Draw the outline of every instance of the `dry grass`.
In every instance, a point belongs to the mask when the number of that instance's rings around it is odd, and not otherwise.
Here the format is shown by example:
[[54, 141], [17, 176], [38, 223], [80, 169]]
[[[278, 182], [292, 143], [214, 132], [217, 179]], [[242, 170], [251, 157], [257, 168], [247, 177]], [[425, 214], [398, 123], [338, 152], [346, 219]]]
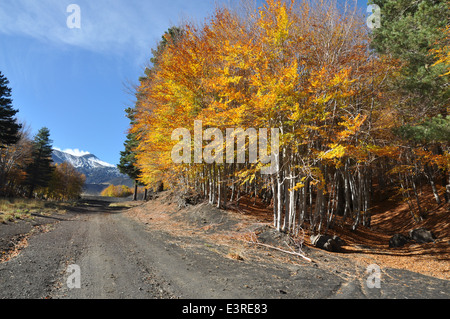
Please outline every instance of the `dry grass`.
[[112, 203], [109, 205], [109, 207], [114, 208], [131, 208], [142, 205], [141, 204], [141, 202], [135, 201], [128, 201], [124, 202]]
[[62, 214], [60, 213], [65, 213], [67, 208], [75, 204], [71, 202], [56, 202], [39, 200], [31, 199], [0, 199], [0, 223], [12, 222], [16, 220], [29, 219], [33, 218], [32, 214], [49, 215], [56, 212]]
[[240, 248], [233, 248], [226, 256], [227, 258], [232, 259], [238, 261], [243, 261], [244, 259], [244, 250]]

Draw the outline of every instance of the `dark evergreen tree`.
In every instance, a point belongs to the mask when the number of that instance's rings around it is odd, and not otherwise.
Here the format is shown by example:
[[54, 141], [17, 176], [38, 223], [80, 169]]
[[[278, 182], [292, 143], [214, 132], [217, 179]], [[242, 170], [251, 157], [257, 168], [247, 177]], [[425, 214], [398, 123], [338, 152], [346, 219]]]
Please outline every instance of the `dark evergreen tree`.
[[7, 78], [0, 72], [0, 148], [2, 148], [6, 145], [16, 144], [20, 137], [19, 132], [21, 125], [17, 123], [15, 116], [18, 111], [13, 109], [12, 105], [11, 92], [11, 88], [8, 87], [9, 82]]
[[435, 67], [431, 67], [436, 61], [436, 57], [429, 52], [445, 42], [445, 29], [450, 13], [450, 8], [447, 0], [370, 0], [369, 3], [378, 5], [381, 10], [381, 27], [373, 30], [372, 46], [379, 54], [388, 54], [402, 61], [403, 65], [393, 89], [398, 90], [406, 97], [403, 108], [406, 121], [423, 121], [422, 116], [432, 117], [440, 114], [444, 117], [448, 115], [448, 101], [450, 93], [448, 89], [448, 76], [444, 77], [440, 76], [444, 73], [445, 63]]
[[[120, 164], [117, 166], [121, 173], [125, 174], [135, 181], [134, 200], [137, 200], [138, 179], [140, 172], [136, 165], [136, 154], [135, 149], [137, 145], [136, 134], [134, 133], [129, 133], [126, 140], [124, 144], [125, 150], [121, 152]], [[128, 108], [126, 110], [127, 116], [130, 120], [132, 125], [134, 121], [134, 109]]]
[[157, 46], [156, 50], [152, 49], [152, 53], [153, 57], [150, 60], [152, 67], [147, 67], [144, 71], [144, 76], [139, 78], [140, 82], [144, 82], [151, 78], [154, 67], [158, 65], [162, 53], [170, 41], [172, 41], [175, 43], [182, 37], [184, 33], [183, 29], [176, 27], [170, 27], [162, 37], [161, 40]]
[[[392, 90], [398, 91], [402, 98], [396, 107], [402, 116], [403, 126], [396, 129], [397, 135], [414, 143], [416, 147], [430, 148], [429, 143], [436, 143], [436, 154], [443, 154], [448, 147], [449, 139], [448, 121], [450, 92], [448, 84], [449, 74], [445, 75], [449, 64], [443, 63], [436, 65], [438, 58], [431, 52], [441, 49], [448, 44], [447, 35], [445, 31], [450, 13], [450, 7], [447, 0], [370, 0], [369, 3], [378, 5], [381, 10], [381, 28], [374, 29], [371, 44], [377, 53], [390, 55], [403, 63], [396, 80], [392, 85]], [[448, 189], [445, 194], [446, 200], [450, 202], [450, 174], [447, 169], [440, 172], [443, 187]]]
[[409, 140], [416, 142], [425, 144], [442, 143], [450, 143], [450, 115], [445, 118], [439, 115], [414, 126], [410, 125], [406, 125], [395, 130], [398, 135], [403, 138]]
[[40, 187], [47, 187], [52, 177], [52, 173], [54, 168], [52, 160], [52, 141], [50, 138], [50, 133], [48, 128], [45, 127], [40, 129], [34, 139], [33, 144], [32, 161], [27, 170], [27, 184], [30, 198], [32, 198], [36, 189]]

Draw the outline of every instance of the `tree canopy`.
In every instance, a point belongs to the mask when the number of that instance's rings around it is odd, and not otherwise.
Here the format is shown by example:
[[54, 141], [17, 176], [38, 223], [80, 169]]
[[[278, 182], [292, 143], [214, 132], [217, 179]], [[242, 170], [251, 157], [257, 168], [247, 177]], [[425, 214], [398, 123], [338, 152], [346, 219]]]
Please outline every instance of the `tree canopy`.
[[[313, 232], [322, 232], [332, 226], [336, 215], [341, 215], [355, 230], [359, 225], [370, 226], [373, 197], [389, 188], [392, 193], [401, 195], [408, 204], [413, 218], [419, 221], [424, 215], [418, 189], [426, 180], [430, 183], [438, 203], [446, 191], [450, 159], [448, 131], [448, 47], [447, 6], [444, 1], [412, 1], [374, 0], [381, 8], [381, 29], [369, 30], [364, 17], [353, 8], [340, 8], [337, 1], [293, 1], [267, 0], [261, 7], [236, 11], [220, 6], [204, 24], [187, 23], [166, 34], [153, 61], [157, 63], [147, 70], [136, 92], [138, 98], [130, 131], [136, 137], [136, 167], [140, 169], [139, 181], [149, 186], [161, 180], [169, 186], [197, 190], [220, 208], [230, 203], [238, 203], [243, 194], [260, 198], [273, 208], [276, 229], [296, 232], [306, 221]], [[249, 135], [230, 151], [226, 152], [236, 141], [227, 139], [236, 129]], [[276, 162], [270, 175], [261, 173], [269, 165], [262, 155], [271, 153]], [[254, 161], [250, 153], [251, 146], [258, 145], [258, 159]], [[276, 137], [274, 129], [279, 130], [279, 145], [268, 143]], [[271, 132], [265, 140], [263, 132]]]

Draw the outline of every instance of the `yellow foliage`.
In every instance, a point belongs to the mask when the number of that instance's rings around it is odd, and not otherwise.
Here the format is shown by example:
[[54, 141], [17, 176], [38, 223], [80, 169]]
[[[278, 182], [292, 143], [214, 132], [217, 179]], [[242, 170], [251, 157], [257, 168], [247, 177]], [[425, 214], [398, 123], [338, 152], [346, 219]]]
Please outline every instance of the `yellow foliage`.
[[124, 185], [114, 186], [116, 185], [109, 185], [107, 188], [102, 191], [101, 196], [108, 197], [127, 197], [133, 194], [133, 191], [128, 187]]
[[337, 159], [344, 157], [346, 154], [346, 147], [342, 145], [333, 144], [329, 146], [331, 149], [325, 152], [321, 152], [319, 155], [319, 158], [326, 160]]
[[53, 171], [51, 180], [47, 189], [47, 193], [49, 198], [59, 200], [66, 200], [77, 199], [81, 196], [84, 185], [86, 178], [83, 174], [79, 173], [71, 164], [64, 162], [64, 163], [57, 165]]
[[[141, 83], [137, 94], [141, 97], [136, 109], [136, 118], [131, 131], [138, 134], [137, 165], [141, 172], [140, 181], [148, 185], [163, 180], [168, 186], [203, 165], [184, 164], [176, 165], [171, 160], [171, 150], [175, 144], [171, 139], [172, 132], [178, 128], [185, 128], [194, 134], [194, 121], [201, 120], [205, 128], [219, 128], [224, 134], [226, 128], [238, 127], [249, 128], [281, 128], [280, 146], [289, 153], [298, 153], [295, 160], [308, 165], [314, 184], [325, 185], [324, 173], [316, 166], [321, 161], [339, 168], [345, 158], [353, 158], [359, 161], [365, 161], [370, 151], [364, 147], [371, 141], [365, 141], [370, 101], [369, 97], [377, 83], [381, 83], [388, 72], [381, 64], [370, 60], [369, 52], [366, 48], [368, 38], [365, 24], [361, 21], [342, 19], [338, 16], [329, 15], [325, 7], [310, 7], [305, 4], [298, 8], [293, 1], [267, 0], [264, 5], [246, 17], [242, 17], [224, 8], [217, 9], [208, 21], [198, 29], [186, 23], [182, 37], [175, 42], [169, 42], [161, 54], [158, 65], [154, 67], [151, 78]], [[257, 177], [256, 169], [253, 167], [244, 174], [237, 177], [243, 182], [253, 182]], [[327, 23], [317, 24], [316, 17], [327, 19]], [[327, 29], [327, 25], [334, 25], [333, 29]], [[355, 102], [364, 107], [355, 107]]]

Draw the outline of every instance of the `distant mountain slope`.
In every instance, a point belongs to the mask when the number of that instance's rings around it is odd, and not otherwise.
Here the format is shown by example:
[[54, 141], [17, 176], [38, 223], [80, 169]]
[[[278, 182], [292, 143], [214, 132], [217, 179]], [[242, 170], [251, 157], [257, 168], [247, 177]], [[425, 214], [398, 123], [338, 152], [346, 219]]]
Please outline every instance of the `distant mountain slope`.
[[109, 185], [126, 185], [130, 187], [133, 187], [133, 182], [127, 175], [121, 174], [117, 167], [111, 164], [102, 161], [93, 154], [89, 154], [81, 156], [77, 156], [58, 150], [53, 150], [52, 156], [54, 163], [59, 164], [65, 162], [67, 162], [74, 166], [78, 171], [86, 176], [86, 180], [85, 193], [96, 195]]

